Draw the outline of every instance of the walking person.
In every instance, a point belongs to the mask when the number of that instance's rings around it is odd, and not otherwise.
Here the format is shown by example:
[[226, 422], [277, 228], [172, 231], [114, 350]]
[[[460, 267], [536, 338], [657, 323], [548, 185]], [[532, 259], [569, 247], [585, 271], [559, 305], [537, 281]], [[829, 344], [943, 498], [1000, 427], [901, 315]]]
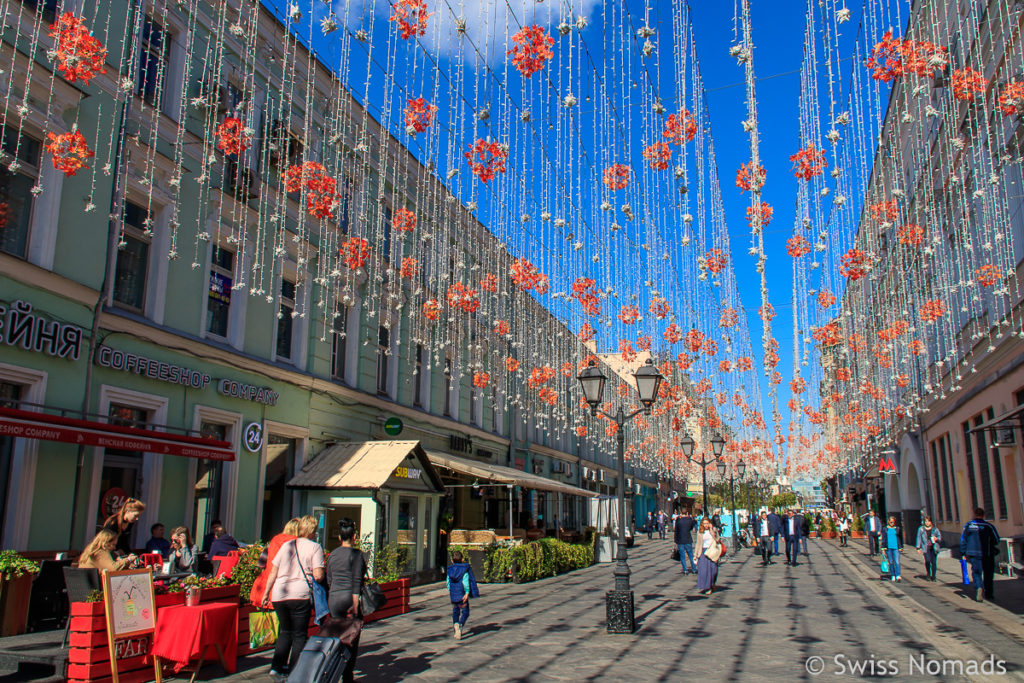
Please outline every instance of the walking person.
[[941, 547], [941, 534], [934, 525], [930, 516], [926, 516], [923, 523], [917, 531], [916, 546], [918, 553], [923, 555], [925, 564], [926, 576], [927, 580], [934, 582], [936, 581], [937, 562], [936, 559], [938, 547]]
[[306, 641], [312, 605], [311, 580], [322, 584], [325, 579], [324, 556], [322, 547], [313, 540], [317, 527], [317, 519], [311, 516], [305, 516], [300, 519], [296, 533], [297, 538], [283, 545], [272, 562], [271, 571], [261, 603], [265, 608], [272, 603], [279, 621], [279, 631], [271, 666], [270, 675], [279, 679], [285, 677], [298, 660]]
[[451, 553], [452, 564], [446, 570], [446, 585], [452, 605], [452, 616], [454, 635], [455, 640], [461, 640], [464, 628], [470, 612], [469, 602], [470, 598], [479, 598], [479, 593], [476, 581], [469, 563], [464, 561], [461, 552], [456, 550]]
[[869, 557], [872, 558], [879, 554], [880, 540], [880, 536], [882, 532], [881, 520], [877, 517], [876, 512], [872, 509], [868, 514], [865, 520], [865, 530], [867, 534], [869, 546]]
[[657, 517], [657, 526], [659, 537], [659, 539], [664, 540], [666, 539], [666, 516], [663, 511], [659, 510]]
[[697, 576], [697, 590], [703, 595], [711, 595], [717, 578], [718, 570], [718, 562], [721, 556], [721, 543], [719, 535], [708, 518], [703, 518], [698, 533]]
[[353, 540], [356, 536], [356, 526], [353, 520], [346, 517], [338, 521], [338, 539], [342, 545], [331, 552], [327, 562], [326, 575], [328, 586], [328, 605], [332, 619], [354, 619], [359, 621], [358, 630], [351, 643], [345, 643], [349, 649], [349, 658], [343, 673], [342, 681], [348, 683], [354, 680], [355, 661], [357, 657], [362, 624], [362, 614], [360, 600], [365, 572], [367, 567], [366, 558], [362, 551], [353, 547]]
[[838, 528], [840, 543], [840, 547], [847, 547], [847, 542], [850, 529], [850, 524], [849, 519], [845, 516], [840, 516], [838, 519]]
[[761, 566], [766, 566], [774, 563], [771, 559], [772, 555], [771, 538], [772, 527], [766, 511], [762, 511], [760, 517], [756, 522], [755, 543], [759, 548], [761, 553], [762, 559]]
[[782, 532], [782, 518], [773, 510], [768, 512], [767, 517], [772, 529], [773, 550], [772, 555], [779, 555], [779, 538]]
[[647, 515], [646, 526], [646, 530], [649, 540], [653, 540], [653, 534], [656, 522], [655, 523], [654, 514], [652, 511], [648, 511]]
[[983, 508], [976, 508], [974, 512], [975, 519], [965, 525], [962, 532], [960, 546], [962, 554], [972, 568], [972, 587], [975, 601], [981, 601], [983, 593], [984, 599], [994, 600], [994, 585], [993, 578], [995, 566], [995, 559], [999, 552], [998, 546], [1000, 539], [996, 528], [984, 518], [985, 512]]
[[800, 550], [800, 538], [802, 531], [802, 524], [795, 514], [794, 510], [791, 509], [787, 511], [787, 517], [783, 525], [783, 536], [785, 537], [787, 561], [786, 564], [792, 566], [798, 566], [798, 557]]
[[903, 547], [902, 536], [896, 522], [895, 516], [890, 516], [884, 533], [885, 553], [889, 564], [891, 581], [896, 582], [901, 582], [900, 552], [901, 554]]
[[697, 525], [696, 520], [687, 512], [685, 512], [677, 517], [674, 523], [674, 541], [678, 548], [683, 574], [697, 573], [697, 567], [693, 555], [693, 541], [692, 534]]
[[263, 570], [253, 583], [249, 598], [255, 607], [259, 606], [267, 586], [267, 582], [271, 573], [274, 559], [283, 545], [297, 538], [297, 532], [300, 518], [292, 518], [285, 525], [282, 531], [272, 537], [260, 556], [258, 564]]
[[810, 516], [804, 513], [799, 513], [795, 516], [800, 520], [801, 526], [801, 542], [803, 555], [804, 554], [809, 556], [808, 547], [808, 540], [810, 532]]

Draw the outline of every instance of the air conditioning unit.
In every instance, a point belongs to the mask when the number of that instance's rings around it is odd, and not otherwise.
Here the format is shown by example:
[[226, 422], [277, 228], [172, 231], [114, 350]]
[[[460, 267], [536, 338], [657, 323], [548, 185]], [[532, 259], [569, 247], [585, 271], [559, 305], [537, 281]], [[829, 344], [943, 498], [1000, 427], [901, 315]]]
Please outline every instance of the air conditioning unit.
[[562, 461], [557, 460], [553, 461], [551, 469], [552, 473], [562, 473], [564, 464]]
[[993, 446], [997, 447], [1009, 447], [1015, 445], [1016, 441], [1016, 428], [1012, 425], [1007, 425], [997, 424], [995, 434], [993, 441]]
[[588, 480], [592, 480], [592, 470], [588, 467], [584, 466], [582, 470], [582, 475], [583, 479]]
[[598, 473], [598, 477], [597, 480], [601, 482], [605, 482], [605, 471], [601, 469]]

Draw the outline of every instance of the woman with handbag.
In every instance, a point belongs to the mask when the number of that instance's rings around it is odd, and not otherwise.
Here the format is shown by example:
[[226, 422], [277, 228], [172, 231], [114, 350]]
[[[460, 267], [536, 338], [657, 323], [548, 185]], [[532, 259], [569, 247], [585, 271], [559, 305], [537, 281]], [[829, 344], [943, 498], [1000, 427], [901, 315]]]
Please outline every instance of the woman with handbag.
[[941, 534], [934, 525], [930, 516], [925, 516], [923, 525], [919, 527], [917, 534], [916, 545], [919, 554], [923, 554], [925, 563], [927, 579], [932, 582], [936, 581], [937, 562], [936, 558], [938, 549], [941, 547]]
[[282, 680], [297, 661], [306, 643], [310, 616], [313, 608], [314, 590], [313, 582], [322, 583], [325, 577], [323, 548], [313, 540], [317, 527], [316, 517], [306, 516], [300, 519], [296, 531], [297, 538], [284, 544], [272, 561], [270, 574], [260, 604], [266, 608], [272, 602], [279, 621], [279, 632], [270, 671], [272, 677]]
[[889, 565], [889, 573], [892, 582], [901, 582], [901, 575], [900, 554], [903, 548], [902, 536], [895, 517], [890, 516], [883, 536], [885, 555]]
[[[338, 523], [338, 536], [341, 546], [331, 552], [327, 562], [328, 603], [332, 619], [357, 620], [361, 629], [361, 606], [360, 602], [366, 568], [366, 562], [364, 554], [353, 546], [356, 530], [355, 522], [349, 518], [342, 518]], [[343, 682], [348, 683], [354, 680], [354, 672], [359, 643], [359, 630], [349, 644], [350, 656], [343, 673]]]
[[701, 521], [698, 534], [697, 573], [697, 590], [704, 595], [708, 595], [712, 593], [717, 578], [718, 568], [718, 562], [722, 553], [722, 546], [718, 532], [714, 528], [711, 519], [705, 517]]

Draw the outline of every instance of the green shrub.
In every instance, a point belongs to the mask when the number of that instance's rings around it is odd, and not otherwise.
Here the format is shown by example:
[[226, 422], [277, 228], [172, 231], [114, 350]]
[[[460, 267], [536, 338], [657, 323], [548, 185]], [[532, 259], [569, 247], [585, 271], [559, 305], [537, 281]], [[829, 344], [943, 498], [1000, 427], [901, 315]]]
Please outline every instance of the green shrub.
[[253, 584], [262, 571], [257, 564], [265, 546], [257, 543], [245, 548], [242, 552], [238, 563], [232, 569], [230, 576], [232, 583], [237, 583], [240, 587], [240, 595], [243, 600], [247, 600], [251, 592]]
[[38, 573], [40, 569], [39, 564], [25, 558], [13, 550], [4, 550], [0, 552], [0, 574], [6, 580], [17, 578], [25, 574], [33, 574]]
[[511, 579], [518, 583], [529, 582], [587, 567], [593, 564], [593, 548], [589, 545], [569, 544], [553, 538], [543, 538], [536, 541], [512, 547], [491, 546], [487, 551], [483, 581], [491, 583], [505, 582]]
[[858, 515], [853, 515], [853, 521], [851, 527], [852, 531], [860, 532], [864, 531], [864, 523], [862, 518]]

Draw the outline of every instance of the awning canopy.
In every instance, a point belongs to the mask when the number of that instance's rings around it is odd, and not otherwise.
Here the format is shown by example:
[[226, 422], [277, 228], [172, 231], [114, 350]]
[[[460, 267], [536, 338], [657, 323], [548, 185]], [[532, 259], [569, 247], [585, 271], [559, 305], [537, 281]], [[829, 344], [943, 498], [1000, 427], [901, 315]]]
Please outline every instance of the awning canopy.
[[488, 481], [509, 485], [516, 485], [535, 490], [558, 492], [570, 495], [589, 497], [597, 497], [599, 494], [568, 484], [511, 468], [462, 458], [444, 453], [428, 451], [427, 456], [434, 466]]
[[288, 487], [300, 489], [378, 489], [384, 486], [406, 459], [412, 454], [423, 466], [422, 479], [431, 488], [438, 492], [443, 491], [442, 483], [430, 463], [418, 440], [404, 441], [375, 441], [339, 443], [327, 448], [312, 459], [288, 482]]
[[231, 443], [202, 437], [72, 418], [0, 406], [0, 436], [27, 438], [110, 448], [181, 456], [222, 461], [235, 461], [235, 454]]

